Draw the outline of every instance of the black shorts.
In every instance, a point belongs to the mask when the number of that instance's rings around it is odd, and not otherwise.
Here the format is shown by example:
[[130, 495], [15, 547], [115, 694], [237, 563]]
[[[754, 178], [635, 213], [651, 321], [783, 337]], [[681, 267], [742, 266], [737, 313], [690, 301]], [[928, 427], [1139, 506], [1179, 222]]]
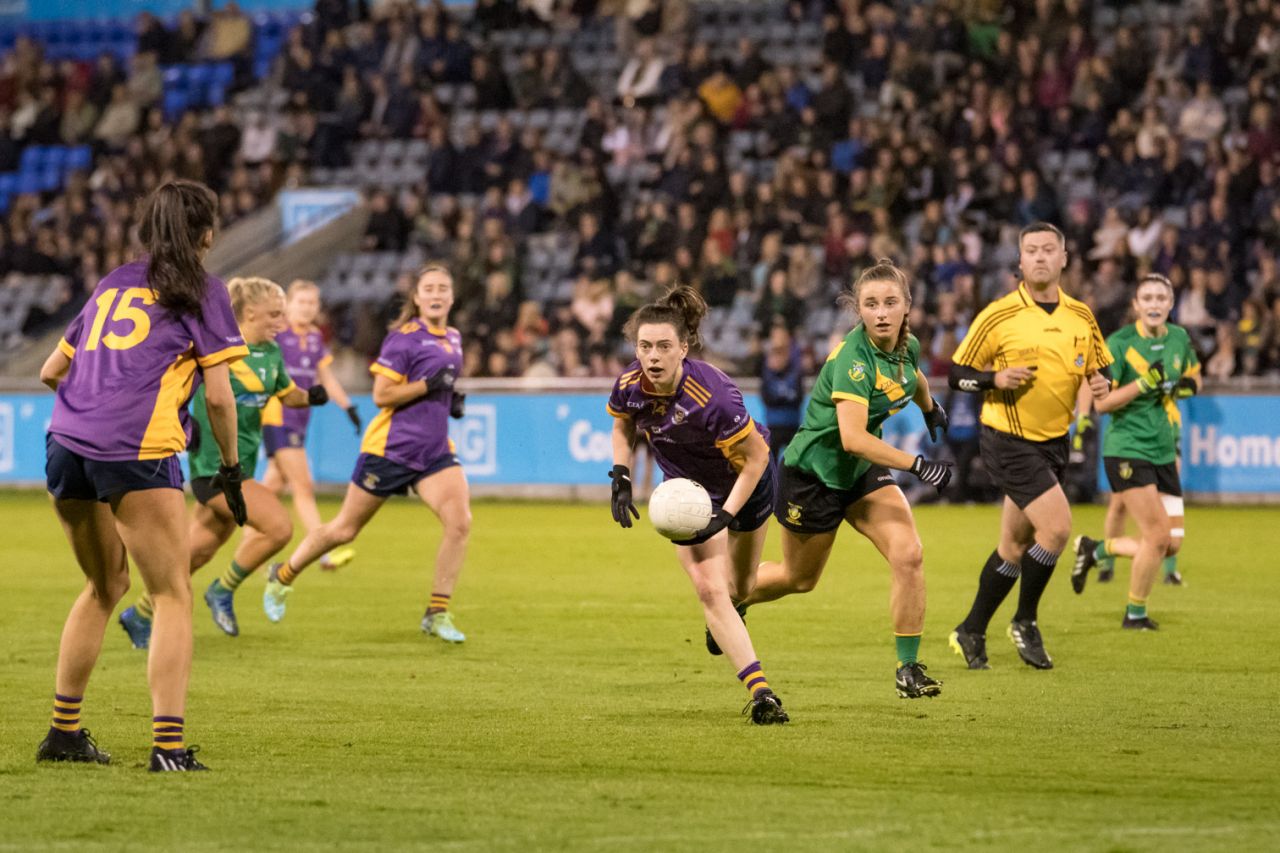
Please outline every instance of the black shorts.
[[46, 469], [47, 489], [57, 499], [95, 500], [106, 503], [114, 495], [157, 488], [182, 489], [184, 480], [181, 465], [176, 455], [148, 460], [103, 461], [87, 458], [63, 446], [50, 434], [46, 434]]
[[268, 458], [273, 457], [277, 450], [284, 449], [302, 449], [305, 444], [306, 435], [305, 430], [298, 430], [279, 425], [262, 426], [263, 445]]
[[829, 532], [838, 528], [845, 519], [848, 508], [872, 492], [890, 486], [895, 486], [896, 482], [890, 470], [882, 466], [872, 465], [850, 489], [834, 489], [812, 474], [797, 468], [782, 465], [779, 478], [779, 494], [774, 514], [781, 525], [796, 533], [809, 534]]
[[451, 451], [432, 460], [421, 470], [409, 467], [375, 454], [361, 453], [358, 457], [351, 481], [361, 489], [375, 496], [384, 498], [408, 494], [418, 482], [438, 472], [461, 464]]
[[1182, 490], [1176, 462], [1160, 465], [1142, 459], [1106, 456], [1104, 460], [1104, 469], [1112, 491], [1118, 493], [1129, 489], [1155, 485], [1159, 494], [1182, 497]]
[[[766, 523], [773, 510], [776, 497], [777, 469], [771, 458], [756, 487], [728, 527], [731, 532], [740, 533], [753, 532]], [[676, 544], [685, 545], [695, 545], [705, 543], [710, 537], [696, 537], [688, 540], [681, 540]], [[713, 505], [719, 509], [723, 502], [713, 500]]]
[[1046, 441], [1037, 441], [1019, 438], [983, 425], [979, 437], [981, 455], [985, 466], [995, 485], [1021, 509], [1025, 509], [1030, 503], [1063, 481], [1069, 458], [1069, 439], [1067, 435]]

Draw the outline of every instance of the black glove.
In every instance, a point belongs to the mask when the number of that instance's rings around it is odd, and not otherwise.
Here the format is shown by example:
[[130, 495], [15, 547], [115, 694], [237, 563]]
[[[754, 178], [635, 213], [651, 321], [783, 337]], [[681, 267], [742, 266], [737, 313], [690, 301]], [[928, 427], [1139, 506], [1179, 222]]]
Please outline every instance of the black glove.
[[734, 520], [734, 516], [721, 507], [714, 509], [712, 517], [706, 527], [701, 530], [690, 540], [672, 541], [678, 545], [690, 545], [696, 540], [705, 541], [724, 529]]
[[937, 488], [940, 494], [949, 483], [952, 476], [952, 463], [946, 462], [925, 460], [923, 456], [917, 456], [909, 471], [922, 481]]
[[450, 406], [450, 416], [455, 419], [461, 419], [465, 414], [465, 408], [466, 394], [454, 391]]
[[355, 429], [356, 434], [359, 435], [362, 433], [362, 421], [357, 408], [355, 405], [350, 405], [344, 410]]
[[308, 403], [311, 407], [325, 405], [329, 400], [329, 396], [324, 386], [319, 384], [310, 387], [307, 391]]
[[624, 528], [630, 528], [632, 524], [632, 516], [639, 519], [639, 513], [633, 502], [632, 491], [632, 485], [629, 468], [622, 465], [615, 465], [609, 474], [612, 482], [611, 508], [613, 519]]
[[452, 367], [447, 367], [428, 377], [422, 377], [426, 382], [426, 393], [429, 395], [437, 392], [443, 390], [451, 389], [456, 379], [456, 373]]
[[194, 454], [198, 452], [202, 441], [202, 430], [199, 419], [191, 418], [191, 438], [187, 446], [187, 450], [189, 454]]
[[945, 410], [936, 399], [932, 399], [933, 406], [931, 410], [923, 413], [926, 426], [929, 432], [931, 440], [935, 443], [939, 441], [939, 429], [945, 437], [949, 424], [949, 419]]
[[1195, 381], [1192, 378], [1184, 376], [1178, 380], [1174, 388], [1174, 396], [1179, 399], [1182, 399], [1193, 396], [1198, 393], [1198, 388]]
[[247, 520], [247, 508], [242, 491], [242, 470], [239, 464], [234, 465], [221, 465], [217, 473], [211, 480], [212, 487], [221, 491], [225, 498], [229, 509], [237, 525], [243, 527]]

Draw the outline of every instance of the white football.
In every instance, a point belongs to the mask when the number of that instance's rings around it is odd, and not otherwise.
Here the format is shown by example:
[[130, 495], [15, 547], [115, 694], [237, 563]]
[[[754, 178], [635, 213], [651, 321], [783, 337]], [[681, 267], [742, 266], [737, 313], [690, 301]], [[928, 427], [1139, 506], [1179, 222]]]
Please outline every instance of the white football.
[[690, 479], [678, 478], [665, 480], [653, 491], [648, 504], [648, 513], [651, 522], [658, 533], [670, 540], [683, 540], [691, 538], [699, 531], [706, 527], [712, 516], [713, 507], [709, 494], [703, 486]]

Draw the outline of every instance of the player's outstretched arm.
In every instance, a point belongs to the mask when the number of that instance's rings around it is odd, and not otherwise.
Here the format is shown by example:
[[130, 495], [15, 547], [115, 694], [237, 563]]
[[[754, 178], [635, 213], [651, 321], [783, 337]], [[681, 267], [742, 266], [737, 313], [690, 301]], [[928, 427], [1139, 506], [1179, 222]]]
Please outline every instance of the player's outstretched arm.
[[633, 518], [639, 518], [639, 513], [633, 503], [630, 468], [637, 431], [633, 419], [627, 415], [615, 416], [611, 435], [614, 465], [609, 474], [611, 481], [611, 511], [613, 519], [624, 528], [631, 528]]
[[323, 361], [317, 368], [317, 375], [318, 383], [326, 390], [329, 399], [345, 412], [353, 425], [358, 436], [362, 431], [362, 422], [358, 410], [341, 384], [328, 361]]

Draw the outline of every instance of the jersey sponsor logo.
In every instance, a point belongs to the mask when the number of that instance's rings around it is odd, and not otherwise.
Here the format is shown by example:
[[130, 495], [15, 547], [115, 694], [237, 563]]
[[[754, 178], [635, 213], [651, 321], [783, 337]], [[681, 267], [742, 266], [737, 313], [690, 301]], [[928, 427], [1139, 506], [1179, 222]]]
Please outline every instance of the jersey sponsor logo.
[[788, 502], [787, 513], [787, 521], [793, 524], [800, 524], [802, 513], [802, 507], [794, 503]]
[[1133, 469], [1131, 463], [1127, 462], [1121, 462], [1118, 468], [1118, 472], [1121, 478], [1128, 481], [1133, 475]]
[[866, 377], [866, 365], [860, 362], [854, 362], [848, 371], [848, 375], [851, 380], [855, 382], [860, 382]]

